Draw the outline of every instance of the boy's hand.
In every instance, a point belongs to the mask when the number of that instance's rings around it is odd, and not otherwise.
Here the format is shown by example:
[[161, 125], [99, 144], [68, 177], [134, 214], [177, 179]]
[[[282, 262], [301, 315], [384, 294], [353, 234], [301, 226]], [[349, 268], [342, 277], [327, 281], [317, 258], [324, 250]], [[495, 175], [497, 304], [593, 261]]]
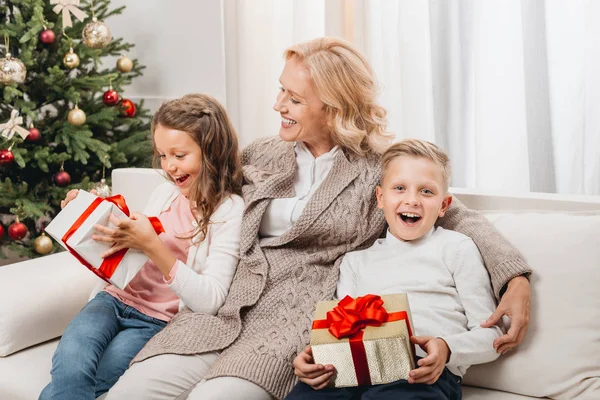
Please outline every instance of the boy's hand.
[[312, 350], [310, 346], [308, 346], [300, 353], [299, 353], [293, 362], [295, 376], [296, 375], [299, 380], [317, 390], [325, 388], [329, 383], [330, 379], [335, 371], [334, 365], [327, 365], [315, 364], [312, 355]]
[[410, 371], [408, 381], [410, 384], [423, 383], [431, 385], [437, 381], [444, 369], [450, 354], [450, 350], [446, 342], [442, 339], [429, 336], [411, 336], [411, 342], [420, 346], [428, 355], [418, 361], [418, 367], [414, 370]]
[[509, 281], [507, 288], [495, 312], [486, 321], [481, 324], [482, 327], [488, 328], [494, 325], [505, 315], [510, 318], [510, 327], [507, 333], [496, 339], [493, 344], [498, 354], [504, 354], [519, 345], [522, 341], [527, 331], [530, 317], [530, 302], [531, 292], [529, 280], [522, 276], [518, 276]]

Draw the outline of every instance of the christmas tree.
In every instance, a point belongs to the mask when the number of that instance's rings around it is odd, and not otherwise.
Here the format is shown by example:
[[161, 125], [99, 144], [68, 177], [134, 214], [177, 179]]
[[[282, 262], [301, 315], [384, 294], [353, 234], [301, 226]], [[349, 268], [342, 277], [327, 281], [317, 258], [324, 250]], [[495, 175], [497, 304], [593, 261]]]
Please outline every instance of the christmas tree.
[[[75, 0], [0, 0], [0, 43], [0, 79], [0, 257], [4, 257], [8, 248], [26, 256], [33, 257], [59, 250], [41, 231], [60, 210], [60, 202], [69, 190], [75, 188], [89, 190], [97, 186], [101, 195], [108, 195], [109, 188], [101, 181], [110, 169], [118, 167], [150, 166], [152, 146], [149, 137], [149, 112], [140, 104], [136, 105], [121, 95], [125, 87], [142, 74], [143, 66], [125, 55], [134, 45], [112, 37], [106, 19], [123, 12], [124, 8], [111, 9], [109, 0], [82, 2]], [[106, 56], [120, 57], [115, 64], [103, 65], [102, 60]]]

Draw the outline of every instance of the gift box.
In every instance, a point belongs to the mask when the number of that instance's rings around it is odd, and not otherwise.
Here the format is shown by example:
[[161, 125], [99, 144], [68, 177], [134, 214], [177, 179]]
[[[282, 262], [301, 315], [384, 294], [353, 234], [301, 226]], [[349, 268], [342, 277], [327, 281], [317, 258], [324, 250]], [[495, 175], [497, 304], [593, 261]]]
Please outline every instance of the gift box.
[[[112, 245], [108, 243], [92, 240], [92, 234], [100, 234], [93, 228], [96, 224], [114, 228], [114, 225], [109, 222], [109, 218], [112, 213], [119, 219], [129, 218], [130, 213], [125, 201], [122, 196], [118, 195], [105, 198], [101, 198], [83, 190], [79, 190], [77, 197], [68, 203], [64, 209], [57, 215], [45, 229], [48, 234], [56, 240], [74, 256], [86, 267], [101, 278], [119, 288], [124, 289], [131, 280], [149, 259], [141, 250], [131, 249], [123, 249], [106, 258], [101, 257]], [[151, 222], [157, 233], [164, 232], [162, 225], [156, 217], [150, 217]]]
[[354, 299], [348, 296], [340, 301], [327, 301], [317, 303], [310, 339], [314, 361], [318, 364], [332, 364], [337, 370], [330, 385], [337, 387], [346, 387], [364, 385], [384, 384], [403, 379], [408, 379], [409, 372], [415, 368], [415, 346], [409, 341], [412, 334], [412, 320], [407, 295], [402, 293], [390, 295], [368, 295]]

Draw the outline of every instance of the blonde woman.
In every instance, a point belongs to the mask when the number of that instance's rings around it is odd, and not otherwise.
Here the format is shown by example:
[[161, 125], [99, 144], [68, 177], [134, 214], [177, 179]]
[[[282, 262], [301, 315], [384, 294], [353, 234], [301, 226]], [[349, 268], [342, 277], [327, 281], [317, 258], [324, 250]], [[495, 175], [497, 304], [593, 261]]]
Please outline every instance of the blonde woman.
[[[371, 69], [364, 57], [348, 43], [332, 38], [320, 38], [293, 46], [285, 51], [286, 62], [280, 78], [281, 86], [273, 109], [282, 116], [278, 136], [257, 140], [243, 151], [245, 213], [243, 218], [240, 262], [226, 301], [216, 316], [183, 311], [145, 346], [129, 369], [109, 394], [109, 399], [281, 399], [290, 391], [296, 380], [292, 366], [293, 359], [301, 352], [299, 367], [307, 369], [323, 367], [310, 364], [309, 355], [302, 350], [308, 341], [313, 310], [317, 301], [331, 298], [335, 291], [339, 266], [345, 253], [370, 246], [384, 230], [384, 216], [377, 208], [374, 192], [380, 177], [380, 157], [390, 141], [386, 128], [385, 110], [376, 103], [377, 90]], [[498, 235], [487, 221], [455, 201], [441, 225], [469, 235], [480, 245], [497, 295], [510, 278], [531, 272], [518, 252]], [[301, 379], [314, 379], [303, 375], [298, 367], [297, 372]], [[528, 282], [521, 294], [528, 298]]]

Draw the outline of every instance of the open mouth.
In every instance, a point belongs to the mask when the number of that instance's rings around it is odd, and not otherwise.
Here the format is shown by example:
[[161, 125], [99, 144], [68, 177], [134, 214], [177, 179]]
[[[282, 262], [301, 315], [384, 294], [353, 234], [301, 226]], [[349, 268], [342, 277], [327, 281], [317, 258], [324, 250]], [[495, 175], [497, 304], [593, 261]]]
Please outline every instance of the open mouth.
[[407, 223], [408, 224], [413, 224], [417, 222], [422, 218], [420, 215], [413, 213], [400, 213], [399, 215], [403, 222]]
[[188, 179], [190, 175], [188, 174], [189, 175], [180, 176], [182, 177], [175, 178], [175, 180], [177, 183], [178, 184], [182, 184]]

